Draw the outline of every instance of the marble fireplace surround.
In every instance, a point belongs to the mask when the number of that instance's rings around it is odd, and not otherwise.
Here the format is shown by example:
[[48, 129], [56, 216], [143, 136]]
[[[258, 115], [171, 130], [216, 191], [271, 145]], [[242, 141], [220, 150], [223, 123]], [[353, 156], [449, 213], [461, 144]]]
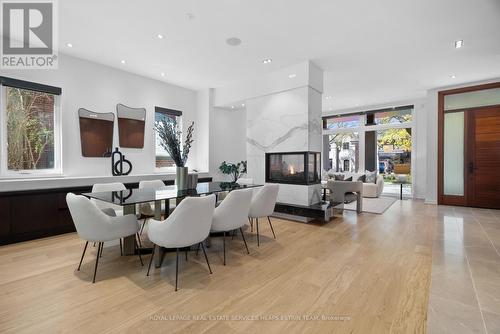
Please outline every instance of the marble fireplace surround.
[[[247, 145], [248, 175], [253, 178], [255, 183], [265, 183], [265, 153], [306, 151], [321, 152], [322, 136], [321, 109], [321, 93], [309, 86], [305, 86], [286, 91], [248, 100], [246, 104], [247, 112]], [[310, 205], [318, 203], [321, 199], [321, 184], [306, 185], [280, 184], [280, 189], [277, 202], [300, 205]]]

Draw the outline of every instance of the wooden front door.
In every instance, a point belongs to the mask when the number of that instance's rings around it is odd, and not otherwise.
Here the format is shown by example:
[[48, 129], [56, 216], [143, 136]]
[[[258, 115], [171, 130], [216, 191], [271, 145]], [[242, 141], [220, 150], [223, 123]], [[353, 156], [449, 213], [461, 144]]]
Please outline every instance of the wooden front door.
[[466, 176], [467, 186], [467, 205], [488, 208], [500, 208], [500, 106], [495, 106], [466, 111], [467, 117], [468, 136], [466, 137], [467, 149], [467, 165]]

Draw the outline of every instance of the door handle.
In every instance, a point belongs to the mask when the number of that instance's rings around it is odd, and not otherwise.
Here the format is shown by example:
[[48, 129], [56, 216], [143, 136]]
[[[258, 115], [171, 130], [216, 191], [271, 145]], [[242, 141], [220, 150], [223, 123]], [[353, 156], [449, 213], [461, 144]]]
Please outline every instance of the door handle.
[[473, 162], [470, 162], [469, 165], [469, 172], [471, 175], [474, 171], [474, 166]]

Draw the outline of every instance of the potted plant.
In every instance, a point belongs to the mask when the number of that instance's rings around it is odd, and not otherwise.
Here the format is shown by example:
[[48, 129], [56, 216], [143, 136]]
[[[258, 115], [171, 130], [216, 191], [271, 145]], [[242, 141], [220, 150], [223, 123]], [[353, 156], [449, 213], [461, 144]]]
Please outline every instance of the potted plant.
[[190, 149], [193, 142], [194, 122], [188, 127], [186, 138], [181, 149], [182, 139], [182, 132], [179, 128], [175, 120], [168, 120], [162, 119], [155, 122], [155, 129], [157, 132], [160, 139], [160, 145], [165, 149], [176, 164], [176, 184], [178, 189], [182, 190], [187, 189], [188, 177], [188, 169], [185, 165], [187, 161]]
[[228, 163], [224, 160], [219, 167], [219, 170], [224, 174], [232, 175], [233, 177], [233, 181], [231, 182], [235, 183], [241, 175], [246, 173], [247, 171], [247, 161], [241, 161], [235, 164], [233, 163]]

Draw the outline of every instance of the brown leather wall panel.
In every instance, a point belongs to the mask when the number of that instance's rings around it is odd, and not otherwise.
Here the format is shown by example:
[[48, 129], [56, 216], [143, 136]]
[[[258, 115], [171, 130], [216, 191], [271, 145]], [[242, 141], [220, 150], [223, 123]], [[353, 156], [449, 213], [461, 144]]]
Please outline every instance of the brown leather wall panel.
[[114, 114], [110, 113], [97, 113], [81, 108], [80, 107], [79, 112], [80, 133], [82, 153], [83, 157], [109, 157], [113, 147]]

